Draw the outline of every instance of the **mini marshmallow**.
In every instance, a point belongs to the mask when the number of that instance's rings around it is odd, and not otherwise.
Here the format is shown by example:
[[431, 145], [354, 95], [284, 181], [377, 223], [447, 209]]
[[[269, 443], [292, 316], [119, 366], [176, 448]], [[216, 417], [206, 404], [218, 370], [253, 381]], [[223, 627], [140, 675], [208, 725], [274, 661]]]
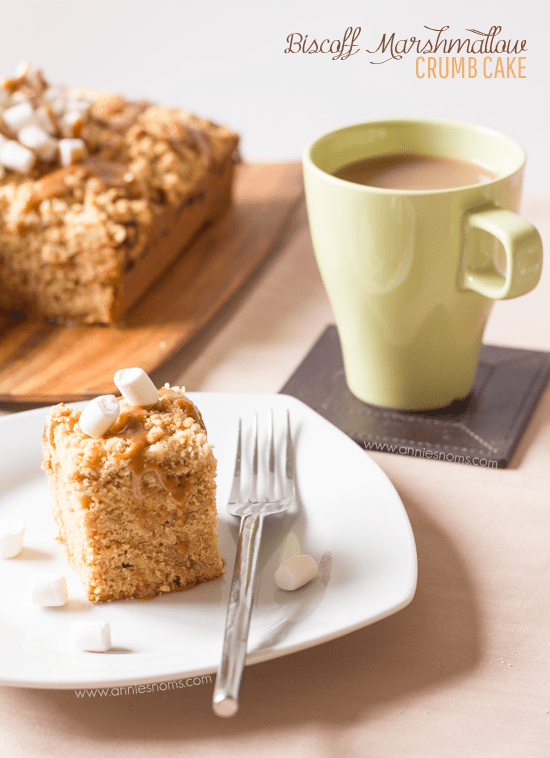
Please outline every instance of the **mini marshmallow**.
[[15, 132], [17, 132], [24, 126], [34, 122], [35, 115], [34, 110], [29, 101], [25, 99], [25, 101], [22, 101], [12, 106], [3, 112], [2, 117], [8, 127]]
[[25, 529], [25, 523], [19, 519], [13, 518], [0, 519], [0, 558], [11, 558], [16, 556], [20, 553], [22, 548]]
[[0, 153], [0, 163], [5, 167], [21, 173], [29, 173], [36, 162], [36, 156], [33, 151], [14, 140], [8, 140], [1, 146]]
[[29, 61], [23, 60], [18, 63], [15, 69], [13, 74], [14, 78], [18, 78], [22, 76], [26, 75], [30, 72], [32, 65]]
[[111, 645], [111, 632], [109, 623], [102, 621], [84, 621], [82, 622], [73, 622], [71, 626], [71, 639], [73, 647], [81, 651], [98, 652], [104, 652], [110, 649]]
[[63, 88], [55, 85], [47, 88], [42, 94], [41, 100], [45, 104], [51, 107], [57, 115], [65, 111], [66, 103], [66, 94]]
[[108, 431], [118, 418], [120, 409], [118, 401], [114, 395], [104, 395], [95, 398], [89, 402], [82, 412], [79, 421], [79, 425], [82, 431], [87, 435], [94, 438], [99, 438]]
[[29, 61], [21, 61], [16, 68], [14, 72], [14, 78], [25, 77], [30, 84], [35, 87], [41, 87], [43, 80], [42, 71]]
[[85, 142], [79, 138], [62, 138], [58, 144], [60, 157], [62, 166], [68, 166], [86, 157], [87, 151]]
[[16, 91], [11, 94], [10, 100], [10, 104], [13, 105], [20, 103], [30, 103], [28, 96], [24, 92], [20, 91]]
[[64, 137], [76, 137], [80, 133], [83, 123], [82, 113], [79, 111], [71, 111], [64, 114], [61, 118], [61, 130]]
[[148, 375], [140, 367], [118, 370], [114, 377], [115, 384], [129, 404], [135, 406], [144, 406], [153, 405], [159, 401], [159, 394], [157, 389]]
[[57, 152], [57, 141], [52, 138], [44, 129], [34, 124], [30, 124], [23, 127], [18, 133], [18, 139], [21, 144], [33, 150], [40, 159], [48, 161], [53, 160]]
[[65, 108], [66, 112], [73, 111], [78, 112], [82, 114], [88, 110], [90, 106], [90, 102], [80, 99], [69, 99], [66, 101]]
[[57, 126], [51, 114], [45, 106], [39, 106], [35, 111], [34, 123], [45, 131], [51, 136], [55, 136], [57, 131]]
[[317, 566], [313, 558], [305, 554], [301, 554], [293, 557], [282, 563], [275, 573], [275, 579], [277, 586], [284, 590], [295, 590], [303, 586], [313, 579], [317, 573]]
[[61, 606], [67, 602], [68, 594], [66, 579], [62, 574], [34, 574], [31, 578], [29, 588], [29, 593], [30, 601], [34, 604], [42, 607]]
[[66, 97], [64, 88], [58, 85], [49, 85], [42, 94], [42, 99], [44, 103], [50, 104], [57, 100], [61, 98], [65, 101]]

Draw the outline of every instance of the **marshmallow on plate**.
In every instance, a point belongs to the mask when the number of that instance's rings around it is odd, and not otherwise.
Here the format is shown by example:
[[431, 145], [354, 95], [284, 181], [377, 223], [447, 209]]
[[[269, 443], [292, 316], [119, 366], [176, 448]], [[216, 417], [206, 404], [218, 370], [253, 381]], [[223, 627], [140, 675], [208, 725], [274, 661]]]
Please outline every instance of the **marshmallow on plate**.
[[73, 622], [71, 626], [71, 639], [73, 647], [81, 651], [96, 652], [105, 652], [111, 648], [111, 633], [109, 623], [104, 621], [84, 621], [80, 622]]
[[144, 406], [153, 405], [159, 401], [159, 392], [150, 378], [141, 368], [135, 367], [117, 371], [114, 377], [114, 381], [123, 396], [131, 406]]
[[314, 578], [317, 573], [317, 566], [313, 558], [305, 554], [301, 554], [290, 558], [280, 565], [275, 574], [275, 579], [277, 586], [284, 590], [295, 590], [306, 584]]
[[14, 140], [8, 140], [1, 145], [0, 152], [0, 163], [5, 167], [21, 173], [29, 173], [33, 166], [36, 160], [36, 156], [33, 151]]
[[25, 529], [25, 523], [19, 519], [15, 518], [8, 518], [0, 520], [0, 558], [11, 558], [17, 556], [20, 552], [22, 548]]
[[104, 395], [95, 398], [89, 402], [80, 415], [79, 424], [82, 431], [87, 435], [94, 438], [99, 438], [108, 431], [118, 418], [120, 407], [115, 395]]
[[42, 607], [61, 606], [67, 602], [68, 594], [66, 579], [62, 574], [47, 574], [36, 574], [31, 577], [29, 588], [29, 593], [30, 601], [34, 604]]

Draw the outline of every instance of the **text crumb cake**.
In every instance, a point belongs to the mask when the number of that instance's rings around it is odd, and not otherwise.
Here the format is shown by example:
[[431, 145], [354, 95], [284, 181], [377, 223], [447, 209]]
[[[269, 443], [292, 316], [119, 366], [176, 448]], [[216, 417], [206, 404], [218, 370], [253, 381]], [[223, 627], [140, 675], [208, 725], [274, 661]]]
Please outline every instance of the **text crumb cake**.
[[91, 601], [137, 598], [185, 589], [223, 574], [223, 561], [217, 545], [216, 462], [200, 412], [184, 393], [184, 388], [166, 386], [156, 393], [156, 402], [145, 405], [133, 404], [141, 399], [150, 401], [145, 385], [149, 378], [140, 369], [129, 369], [116, 373], [123, 397], [105, 396], [95, 399], [82, 411], [59, 404], [50, 411], [43, 437], [44, 469], [49, 479], [54, 505], [54, 516], [71, 562], [76, 569]]
[[23, 63], [12, 78], [0, 82], [0, 308], [59, 320], [89, 323], [114, 323], [149, 287], [205, 224], [219, 216], [230, 203], [238, 136], [228, 129], [179, 109], [126, 101], [120, 94], [98, 94], [49, 85], [38, 68]]

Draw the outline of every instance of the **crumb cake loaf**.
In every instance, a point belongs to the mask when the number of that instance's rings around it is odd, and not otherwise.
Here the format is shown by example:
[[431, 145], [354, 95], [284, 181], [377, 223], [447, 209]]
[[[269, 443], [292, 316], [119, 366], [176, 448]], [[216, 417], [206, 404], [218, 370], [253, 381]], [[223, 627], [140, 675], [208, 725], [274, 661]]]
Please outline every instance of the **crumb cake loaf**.
[[178, 109], [127, 101], [121, 95], [102, 95], [48, 85], [39, 69], [22, 63], [15, 76], [0, 83], [0, 308], [66, 321], [89, 323], [113, 323], [136, 301], [203, 226], [221, 214], [229, 205], [239, 137], [228, 129]]
[[216, 462], [199, 410], [185, 395], [183, 388], [165, 386], [159, 393], [158, 402], [147, 407], [130, 405], [125, 398], [118, 398], [121, 412], [110, 429], [97, 439], [82, 432], [79, 423], [81, 412], [61, 404], [54, 407], [49, 416], [43, 436], [44, 469], [49, 479], [60, 538], [66, 545], [70, 561], [76, 569], [91, 601], [100, 601], [151, 596], [183, 589], [223, 575], [223, 563], [217, 544], [216, 477]]

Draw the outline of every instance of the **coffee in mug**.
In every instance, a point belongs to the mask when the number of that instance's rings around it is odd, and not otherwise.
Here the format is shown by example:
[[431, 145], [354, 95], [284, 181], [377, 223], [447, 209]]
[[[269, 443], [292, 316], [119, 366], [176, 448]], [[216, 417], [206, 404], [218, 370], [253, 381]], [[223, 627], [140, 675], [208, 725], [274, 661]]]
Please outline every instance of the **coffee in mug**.
[[[334, 312], [340, 338], [348, 387], [355, 396], [370, 404], [404, 410], [441, 408], [468, 395], [474, 383], [484, 327], [494, 300], [515, 297], [529, 292], [538, 283], [542, 265], [542, 244], [538, 231], [518, 214], [525, 154], [517, 142], [489, 128], [449, 120], [412, 119], [369, 122], [335, 130], [313, 141], [305, 151], [303, 164], [308, 215], [316, 258]], [[507, 256], [504, 275], [496, 260], [502, 251]]]
[[417, 190], [434, 190], [447, 189], [478, 184], [495, 178], [497, 173], [475, 163], [448, 157], [423, 155], [412, 153], [390, 153], [354, 161], [337, 169], [333, 175], [344, 180], [374, 187], [390, 189]]

